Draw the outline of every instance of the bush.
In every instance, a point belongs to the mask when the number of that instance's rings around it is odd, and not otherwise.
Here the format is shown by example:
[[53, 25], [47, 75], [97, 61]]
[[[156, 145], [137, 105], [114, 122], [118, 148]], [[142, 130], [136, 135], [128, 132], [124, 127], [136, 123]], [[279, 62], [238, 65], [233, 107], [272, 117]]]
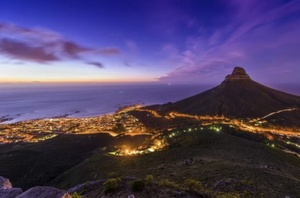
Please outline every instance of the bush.
[[82, 198], [82, 196], [78, 193], [76, 192], [72, 194], [71, 197], [74, 198]]
[[142, 180], [136, 180], [132, 182], [131, 186], [131, 190], [134, 192], [138, 192], [143, 191], [143, 190], [145, 187], [145, 182]]
[[104, 193], [111, 192], [119, 188], [120, 184], [122, 180], [119, 178], [112, 178], [114, 179], [109, 179], [103, 183], [103, 187]]
[[153, 175], [148, 175], [145, 177], [145, 181], [151, 183], [155, 180], [154, 179]]
[[179, 189], [179, 185], [173, 182], [168, 180], [169, 179], [165, 179], [161, 181], [160, 184], [160, 185], [173, 188], [178, 189]]
[[197, 192], [203, 190], [203, 187], [201, 182], [193, 179], [187, 179], [184, 181], [184, 185], [187, 189], [188, 188], [189, 191], [193, 192]]
[[117, 172], [109, 172], [107, 175], [108, 178], [115, 178], [120, 176], [121, 175]]

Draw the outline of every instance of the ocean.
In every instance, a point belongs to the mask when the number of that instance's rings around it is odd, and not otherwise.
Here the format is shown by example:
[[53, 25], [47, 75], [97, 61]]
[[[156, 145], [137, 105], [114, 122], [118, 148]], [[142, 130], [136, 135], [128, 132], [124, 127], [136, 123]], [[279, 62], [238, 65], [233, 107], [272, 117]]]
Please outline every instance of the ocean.
[[[157, 84], [129, 84], [125, 85], [107, 84], [103, 85], [95, 84], [72, 84], [66, 85], [38, 84], [0, 84], [0, 120], [4, 123], [9, 123], [26, 120], [43, 118], [58, 117], [85, 117], [96, 116], [114, 112], [123, 106], [137, 104], [149, 105], [154, 104], [161, 104], [169, 102], [173, 102], [200, 93], [217, 85], [179, 85]], [[282, 86], [278, 85], [273, 87], [281, 89], [300, 96], [300, 90], [298, 85], [288, 86]]]
[[67, 85], [31, 84], [15, 85], [1, 84], [0, 87], [0, 120], [5, 121], [2, 123], [9, 123], [26, 120], [44, 118], [67, 116], [68, 117], [87, 117], [101, 115], [114, 112], [123, 106], [137, 104], [149, 105], [154, 104], [161, 104], [169, 102], [173, 102], [201, 92], [214, 86], [200, 85], [176, 85], [146, 84], [138, 85], [134, 84], [120, 85], [101, 85], [97, 84]]

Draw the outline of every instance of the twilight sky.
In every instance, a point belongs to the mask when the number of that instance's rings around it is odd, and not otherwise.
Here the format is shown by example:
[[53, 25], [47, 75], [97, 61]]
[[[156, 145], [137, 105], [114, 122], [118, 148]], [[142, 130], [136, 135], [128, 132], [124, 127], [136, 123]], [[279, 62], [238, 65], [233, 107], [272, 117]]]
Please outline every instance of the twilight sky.
[[294, 0], [135, 0], [0, 0], [0, 81], [21, 82], [30, 81], [88, 81], [111, 82], [143, 82], [160, 81], [166, 83], [220, 83], [224, 78], [237, 65], [244, 67], [253, 79], [262, 83], [300, 83], [300, 0]]

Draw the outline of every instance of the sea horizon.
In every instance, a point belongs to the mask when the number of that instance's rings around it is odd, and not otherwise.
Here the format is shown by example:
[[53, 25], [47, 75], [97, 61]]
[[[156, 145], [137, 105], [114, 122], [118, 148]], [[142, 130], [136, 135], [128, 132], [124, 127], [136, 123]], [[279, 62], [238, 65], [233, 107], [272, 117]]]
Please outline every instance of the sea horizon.
[[[202, 85], [196, 84], [177, 84], [139, 83], [141, 84], [131, 83], [122, 84], [114, 83], [104, 83], [106, 84], [92, 83], [82, 84], [76, 83], [64, 84], [42, 83], [18, 84], [4, 84], [0, 83], [0, 119], [1, 123], [11, 123], [28, 120], [58, 117], [75, 117], [80, 118], [98, 116], [106, 114], [113, 113], [123, 106], [138, 104], [144, 105], [163, 104], [169, 102], [174, 102], [200, 93], [216, 86], [211, 84]], [[299, 96], [300, 92], [298, 85], [294, 84], [278, 84], [276, 85], [267, 85], [272, 88]]]
[[90, 117], [113, 113], [123, 106], [129, 105], [140, 104], [144, 105], [161, 104], [169, 102], [173, 102], [198, 93], [214, 86], [210, 85], [181, 85], [159, 84], [74, 84], [56, 85], [45, 83], [39, 83], [37, 84], [20, 84], [0, 85], [0, 119], [5, 123], [12, 123], [20, 121], [57, 117]]

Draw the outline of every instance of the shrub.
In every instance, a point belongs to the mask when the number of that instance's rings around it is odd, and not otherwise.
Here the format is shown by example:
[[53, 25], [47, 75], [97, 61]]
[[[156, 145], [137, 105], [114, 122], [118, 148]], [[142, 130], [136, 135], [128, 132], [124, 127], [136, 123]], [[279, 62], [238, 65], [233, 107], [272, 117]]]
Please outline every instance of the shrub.
[[121, 181], [121, 179], [119, 178], [111, 178], [113, 179], [109, 179], [103, 183], [103, 187], [104, 193], [110, 192], [115, 190], [119, 188]]
[[145, 182], [142, 180], [136, 180], [132, 182], [131, 186], [131, 190], [134, 192], [138, 192], [143, 191], [143, 190], [145, 187]]
[[82, 198], [82, 196], [78, 193], [76, 192], [72, 194], [71, 197], [74, 198]]
[[145, 177], [145, 181], [151, 183], [155, 180], [154, 179], [153, 175], [148, 175]]
[[179, 189], [179, 185], [173, 182], [168, 180], [169, 179], [165, 179], [161, 181], [160, 184], [160, 185], [173, 188], [178, 189]]
[[186, 179], [184, 182], [184, 186], [188, 188], [189, 190], [189, 191], [193, 192], [197, 192], [203, 190], [203, 187], [201, 182], [193, 179]]
[[108, 178], [115, 178], [120, 176], [121, 175], [117, 172], [109, 172], [107, 175]]

